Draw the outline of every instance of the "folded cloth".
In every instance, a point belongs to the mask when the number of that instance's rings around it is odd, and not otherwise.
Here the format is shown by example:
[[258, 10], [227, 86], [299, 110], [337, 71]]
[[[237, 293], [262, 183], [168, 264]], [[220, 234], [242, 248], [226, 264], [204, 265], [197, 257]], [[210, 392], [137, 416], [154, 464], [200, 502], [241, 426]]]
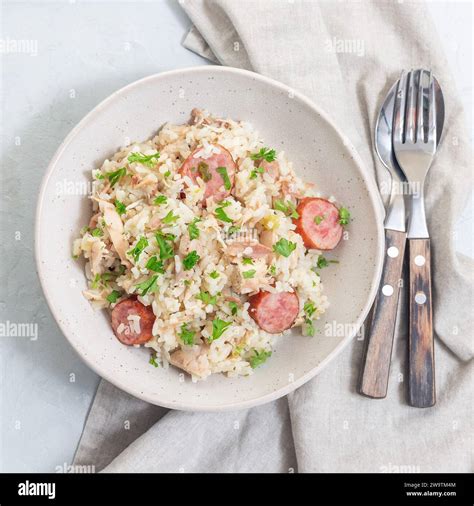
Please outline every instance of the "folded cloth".
[[[242, 0], [179, 0], [194, 25], [183, 42], [186, 47], [224, 65], [250, 69], [283, 82], [313, 99], [349, 136], [363, 158], [368, 173], [376, 176], [380, 185], [388, 176], [374, 155], [372, 139], [377, 113], [385, 94], [402, 69], [421, 67], [433, 69], [443, 89], [446, 102], [446, 118], [442, 143], [426, 184], [426, 201], [433, 256], [434, 323], [436, 335], [436, 372], [438, 401], [435, 407], [423, 410], [407, 406], [405, 377], [407, 344], [406, 281], [402, 293], [387, 399], [372, 401], [355, 392], [363, 353], [363, 340], [356, 340], [318, 376], [285, 398], [250, 410], [228, 413], [198, 413], [170, 412], [142, 403], [102, 381], [83, 434], [74, 463], [94, 465], [108, 472], [195, 472], [249, 472], [472, 472], [471, 440], [472, 372], [473, 343], [472, 298], [473, 261], [454, 251], [455, 222], [464, 207], [472, 187], [471, 150], [466, 134], [462, 109], [435, 28], [423, 3], [367, 1], [362, 2]], [[131, 421], [126, 430], [123, 423]]]

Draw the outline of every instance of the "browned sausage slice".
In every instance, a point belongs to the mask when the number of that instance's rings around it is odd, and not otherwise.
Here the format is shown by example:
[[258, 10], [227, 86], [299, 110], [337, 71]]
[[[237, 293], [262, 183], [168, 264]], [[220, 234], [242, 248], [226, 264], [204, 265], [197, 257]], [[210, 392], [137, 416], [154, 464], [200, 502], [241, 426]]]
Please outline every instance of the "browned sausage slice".
[[[129, 298], [120, 302], [113, 308], [111, 321], [114, 332], [117, 338], [124, 344], [129, 345], [142, 344], [153, 338], [152, 330], [155, 319], [151, 306], [145, 306], [137, 300], [133, 298]], [[140, 326], [140, 333], [135, 332], [134, 326], [131, 320], [127, 318], [132, 315], [140, 316], [139, 324]]]
[[335, 248], [341, 239], [343, 231], [343, 227], [339, 222], [339, 210], [334, 204], [325, 199], [309, 197], [301, 200], [297, 208], [299, 218], [293, 220], [296, 226], [296, 232], [300, 234], [307, 248], [323, 250], [331, 250]]
[[[206, 186], [203, 201], [212, 196], [217, 201], [222, 200], [230, 194], [234, 181], [235, 173], [237, 168], [231, 154], [225, 148], [218, 144], [213, 144], [214, 148], [220, 151], [213, 153], [209, 158], [205, 158], [199, 154], [204, 149], [201, 147], [197, 148], [185, 161], [179, 170], [183, 176], [188, 176], [196, 183], [198, 176], [205, 182]], [[222, 167], [225, 167], [228, 177], [228, 181], [224, 180]]]
[[299, 313], [299, 299], [295, 292], [288, 292], [272, 293], [265, 291], [261, 291], [256, 294], [249, 297], [250, 308], [249, 309], [249, 314], [255, 321], [261, 329], [269, 333], [276, 334], [291, 328]]

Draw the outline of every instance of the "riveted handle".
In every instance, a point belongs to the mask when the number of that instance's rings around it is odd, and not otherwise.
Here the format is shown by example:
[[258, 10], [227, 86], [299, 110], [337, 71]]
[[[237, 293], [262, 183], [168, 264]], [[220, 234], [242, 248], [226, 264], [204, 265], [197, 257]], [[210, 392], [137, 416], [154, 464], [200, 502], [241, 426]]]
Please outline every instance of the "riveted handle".
[[430, 239], [409, 239], [409, 248], [410, 295], [409, 300], [409, 401], [410, 405], [421, 408], [433, 406], [436, 402], [435, 385], [434, 352], [434, 346], [432, 316], [432, 305], [430, 243]]
[[383, 270], [378, 292], [375, 301], [369, 332], [364, 366], [362, 372], [359, 390], [361, 394], [374, 398], [386, 398], [395, 326], [396, 321], [399, 293], [406, 239], [406, 233], [392, 230], [385, 230], [385, 256]]

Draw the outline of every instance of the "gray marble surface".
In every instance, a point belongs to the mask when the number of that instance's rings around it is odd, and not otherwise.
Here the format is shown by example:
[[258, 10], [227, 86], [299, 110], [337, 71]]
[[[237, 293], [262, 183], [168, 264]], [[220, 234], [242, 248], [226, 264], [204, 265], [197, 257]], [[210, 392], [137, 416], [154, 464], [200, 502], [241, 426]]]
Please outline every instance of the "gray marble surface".
[[[85, 366], [64, 338], [46, 306], [35, 270], [33, 244], [35, 206], [41, 180], [50, 159], [64, 137], [85, 114], [113, 91], [143, 76], [169, 69], [207, 63], [179, 45], [190, 23], [174, 0], [148, 2], [4, 2], [2, 9], [2, 42], [26, 41], [12, 53], [0, 52], [1, 74], [0, 89], [2, 98], [1, 115], [1, 227], [2, 265], [0, 281], [0, 323], [36, 323], [25, 337], [0, 337], [0, 472], [61, 472], [71, 462], [99, 378]], [[466, 69], [467, 62], [472, 62], [470, 14], [460, 3], [456, 8], [440, 1], [431, 7], [461, 91], [465, 94], [467, 111], [472, 111], [472, 68]], [[459, 223], [458, 249], [472, 256], [471, 234], [462, 233], [467, 224], [472, 230], [472, 206], [468, 206]], [[51, 255], [59, 238], [51, 237]]]

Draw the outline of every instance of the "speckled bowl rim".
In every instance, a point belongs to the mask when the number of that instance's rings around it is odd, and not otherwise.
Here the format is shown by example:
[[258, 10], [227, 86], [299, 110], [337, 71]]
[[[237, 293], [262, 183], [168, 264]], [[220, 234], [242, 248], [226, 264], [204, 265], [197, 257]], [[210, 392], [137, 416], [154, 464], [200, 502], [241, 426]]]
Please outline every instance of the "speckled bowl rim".
[[[383, 210], [375, 180], [367, 174], [362, 160], [350, 141], [325, 112], [304, 95], [273, 79], [250, 71], [231, 67], [212, 65], [204, 65], [166, 71], [147, 76], [131, 83], [114, 92], [96, 106], [74, 127], [61, 144], [54, 155], [43, 177], [36, 208], [35, 223], [35, 255], [37, 272], [48, 305], [62, 332], [84, 362], [101, 377], [133, 396], [153, 404], [172, 409], [195, 411], [229, 411], [243, 409], [261, 405], [285, 396], [307, 382], [319, 373], [351, 342], [363, 323], [375, 299], [382, 271], [384, 253]], [[66, 148], [74, 139], [79, 132], [88, 126], [89, 122], [102, 112], [102, 110], [119, 97], [126, 94], [131, 90], [157, 78], [210, 72], [231, 75], [244, 75], [284, 92], [291, 91], [295, 98], [318, 114], [337, 135], [343, 144], [351, 153], [355, 165], [367, 188], [376, 223], [377, 251], [375, 267], [369, 295], [362, 311], [352, 327], [352, 331], [319, 364], [295, 381], [265, 395], [245, 401], [239, 401], [227, 404], [221, 407], [202, 405], [172, 404], [158, 400], [152, 396], [135, 391], [128, 385], [133, 384], [119, 381], [111, 373], [102, 371], [89, 358], [81, 353], [68, 336], [69, 330], [67, 325], [59, 318], [43, 272], [39, 249], [42, 224], [39, 219], [45, 201], [44, 196], [49, 180], [54, 172], [57, 163]]]

